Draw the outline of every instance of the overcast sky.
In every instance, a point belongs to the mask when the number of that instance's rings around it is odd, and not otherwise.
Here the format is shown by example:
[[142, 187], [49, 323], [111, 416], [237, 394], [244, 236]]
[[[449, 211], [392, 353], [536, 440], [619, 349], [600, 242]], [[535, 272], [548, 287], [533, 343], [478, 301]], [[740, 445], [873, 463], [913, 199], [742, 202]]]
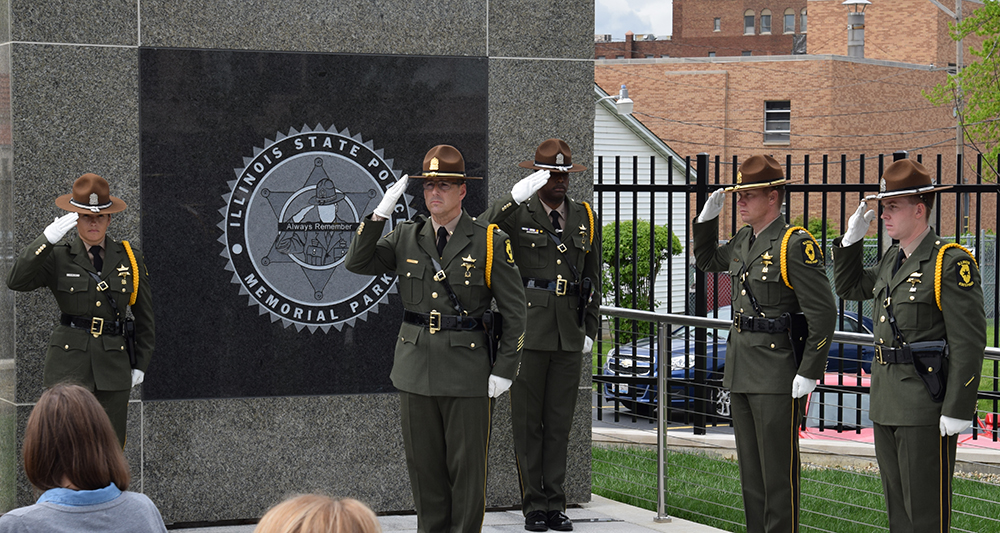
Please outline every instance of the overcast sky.
[[612, 34], [614, 40], [623, 40], [626, 32], [631, 31], [635, 34], [671, 35], [672, 31], [672, 0], [595, 0], [595, 34]]

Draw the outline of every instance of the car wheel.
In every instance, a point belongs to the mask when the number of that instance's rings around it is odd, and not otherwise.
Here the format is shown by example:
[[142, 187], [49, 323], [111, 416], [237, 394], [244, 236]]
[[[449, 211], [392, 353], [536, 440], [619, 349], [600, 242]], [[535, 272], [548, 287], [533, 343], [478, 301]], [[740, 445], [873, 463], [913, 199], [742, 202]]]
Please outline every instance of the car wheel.
[[727, 417], [731, 416], [731, 401], [730, 390], [722, 388], [716, 388], [714, 395], [715, 412], [717, 416]]

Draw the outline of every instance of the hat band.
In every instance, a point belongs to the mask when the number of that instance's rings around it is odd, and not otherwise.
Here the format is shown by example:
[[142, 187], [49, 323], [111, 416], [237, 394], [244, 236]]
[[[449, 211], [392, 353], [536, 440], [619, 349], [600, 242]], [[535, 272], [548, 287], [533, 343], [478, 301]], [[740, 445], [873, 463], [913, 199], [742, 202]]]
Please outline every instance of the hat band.
[[762, 182], [739, 184], [726, 187], [722, 191], [727, 192], [738, 191], [739, 189], [760, 188], [779, 185], [788, 182], [784, 177], [779, 179], [768, 182]]
[[534, 164], [536, 167], [540, 167], [544, 169], [551, 169], [563, 172], [565, 172], [573, 168], [572, 164], [565, 166], [550, 165], [542, 163], [535, 161]]
[[930, 185], [914, 189], [907, 189], [896, 191], [881, 193], [874, 195], [878, 199], [896, 196], [905, 195], [909, 195], [918, 194], [930, 191], [934, 189], [936, 186], [932, 184]]
[[466, 178], [466, 175], [463, 173], [457, 173], [441, 172], [434, 171], [430, 172], [425, 172], [422, 177], [441, 177], [462, 178]]
[[74, 199], [71, 198], [69, 201], [70, 204], [76, 207], [89, 210], [95, 213], [99, 213], [101, 209], [105, 209], [110, 208], [113, 204], [112, 202], [108, 202], [104, 204], [94, 205], [89, 205], [78, 202]]

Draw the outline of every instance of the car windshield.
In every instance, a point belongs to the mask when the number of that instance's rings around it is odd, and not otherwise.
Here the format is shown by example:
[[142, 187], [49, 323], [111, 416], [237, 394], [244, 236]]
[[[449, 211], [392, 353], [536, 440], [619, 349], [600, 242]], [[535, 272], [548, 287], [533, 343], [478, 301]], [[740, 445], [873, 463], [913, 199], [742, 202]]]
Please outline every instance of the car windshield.
[[[729, 327], [727, 326], [718, 330], [706, 329], [707, 339], [708, 343], [719, 342], [724, 342], [728, 339]], [[692, 339], [696, 332], [697, 328], [693, 326], [682, 326], [673, 330], [671, 334], [672, 338], [677, 339], [684, 339], [688, 334]], [[725, 320], [730, 323], [732, 319], [732, 310], [731, 306], [725, 306], [718, 309], [718, 319]], [[713, 311], [708, 312], [708, 318], [716, 318]]]

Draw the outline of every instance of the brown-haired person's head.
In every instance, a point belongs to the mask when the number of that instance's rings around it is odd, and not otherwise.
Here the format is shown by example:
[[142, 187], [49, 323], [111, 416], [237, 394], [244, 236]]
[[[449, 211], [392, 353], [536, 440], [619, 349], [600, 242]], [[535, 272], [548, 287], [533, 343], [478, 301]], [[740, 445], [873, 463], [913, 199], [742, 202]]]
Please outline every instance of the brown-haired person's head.
[[60, 383], [44, 391], [29, 417], [24, 438], [24, 468], [29, 481], [35, 488], [43, 491], [59, 487], [81, 490], [97, 490], [113, 483], [121, 490], [127, 490], [130, 480], [128, 466], [110, 420], [96, 398], [86, 389], [77, 385]]
[[381, 528], [374, 513], [362, 502], [348, 498], [338, 500], [322, 495], [308, 494], [294, 497], [286, 500], [272, 508], [262, 517], [253, 533], [381, 533]]

